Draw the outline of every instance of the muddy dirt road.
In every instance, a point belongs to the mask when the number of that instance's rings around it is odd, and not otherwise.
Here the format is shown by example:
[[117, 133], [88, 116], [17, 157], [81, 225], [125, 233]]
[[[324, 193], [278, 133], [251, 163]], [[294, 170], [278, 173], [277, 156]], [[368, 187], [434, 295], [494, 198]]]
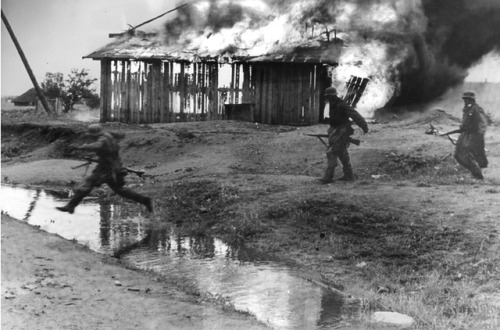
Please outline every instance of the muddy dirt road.
[[[452, 328], [458, 326], [492, 328], [498, 326], [498, 302], [500, 282], [499, 220], [500, 208], [500, 127], [490, 126], [486, 141], [490, 166], [484, 171], [485, 181], [478, 181], [456, 164], [452, 156], [453, 146], [445, 138], [424, 134], [431, 123], [443, 132], [456, 128], [460, 120], [441, 111], [432, 111], [411, 117], [370, 124], [370, 134], [355, 133], [363, 142], [360, 147], [351, 146], [350, 152], [357, 179], [354, 183], [337, 182], [320, 186], [315, 179], [321, 176], [325, 165], [324, 147], [316, 138], [304, 136], [305, 133], [324, 134], [326, 125], [303, 127], [271, 126], [231, 121], [144, 125], [104, 124], [105, 128], [119, 137], [124, 165], [147, 170], [145, 178], [128, 177], [132, 188], [155, 197], [156, 209], [152, 222], [168, 221], [189, 235], [213, 235], [230, 241], [239, 240], [247, 245], [321, 274], [322, 280], [352, 295], [366, 299], [368, 316], [372, 305], [408, 314], [417, 320], [417, 327]], [[84, 142], [81, 132], [86, 126], [78, 122], [14, 125], [2, 124], [2, 182], [27, 184], [65, 190], [81, 179], [84, 169], [71, 170], [81, 156], [67, 147], [71, 144]], [[105, 286], [124, 301], [125, 294], [146, 301], [150, 296], [114, 287], [111, 279]], [[33, 318], [35, 308], [26, 313], [15, 302], [21, 295], [4, 310], [20, 317]], [[56, 257], [57, 251], [40, 251], [58, 265], [67, 255]], [[93, 193], [100, 198], [115, 198], [106, 186]], [[80, 269], [79, 281], [90, 281], [90, 272]], [[51, 299], [51, 307], [57, 301], [60, 308], [68, 308], [62, 301]], [[227, 322], [249, 322], [230, 316]], [[31, 255], [31, 259], [45, 265], [46, 261]], [[102, 303], [96, 294], [95, 306]], [[8, 226], [19, 226], [6, 219]], [[220, 315], [212, 309], [214, 320]], [[139, 286], [137, 278], [130, 285]], [[407, 303], [401, 303], [401, 297], [407, 298]], [[115, 267], [102, 263], [102, 268]], [[176, 292], [182, 299], [191, 299]], [[447, 290], [433, 290], [438, 286]]]

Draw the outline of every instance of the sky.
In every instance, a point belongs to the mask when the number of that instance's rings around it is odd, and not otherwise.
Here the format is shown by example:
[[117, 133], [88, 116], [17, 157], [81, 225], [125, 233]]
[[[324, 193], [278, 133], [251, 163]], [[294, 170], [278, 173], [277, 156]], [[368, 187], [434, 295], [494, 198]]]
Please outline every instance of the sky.
[[[89, 70], [91, 77], [100, 78], [100, 62], [81, 58], [112, 41], [108, 36], [109, 33], [118, 33], [127, 30], [129, 24], [134, 26], [174, 8], [183, 2], [179, 0], [1, 0], [1, 6], [18, 40], [39, 84], [43, 81], [47, 72], [60, 72], [67, 76], [73, 68]], [[1, 96], [18, 96], [32, 87], [31, 81], [3, 22], [1, 32]], [[491, 55], [469, 71], [468, 81], [479, 81], [500, 82], [500, 55]], [[166, 19], [176, 14], [172, 13], [140, 28], [147, 30], [158, 28]], [[100, 87], [96, 83], [97, 93]]]
[[[80, 69], [88, 69], [92, 78], [100, 78], [100, 62], [81, 58], [112, 41], [107, 34], [123, 32], [129, 28], [128, 24], [135, 26], [161, 14], [177, 6], [177, 0], [1, 0], [1, 6], [39, 84], [44, 80], [47, 72], [61, 72], [66, 77], [73, 68]], [[12, 40], [2, 21], [1, 34], [1, 96], [13, 96], [20, 95], [32, 87], [32, 83]], [[162, 24], [162, 20], [171, 17], [175, 14], [168, 14], [157, 21], [150, 23], [140, 28], [146, 30], [155, 28]], [[95, 85], [98, 93], [99, 86]]]

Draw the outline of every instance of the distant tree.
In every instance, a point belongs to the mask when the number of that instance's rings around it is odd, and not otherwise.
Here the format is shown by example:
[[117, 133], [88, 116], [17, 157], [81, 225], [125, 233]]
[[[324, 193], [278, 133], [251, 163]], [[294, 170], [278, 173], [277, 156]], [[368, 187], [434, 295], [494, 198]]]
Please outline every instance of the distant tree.
[[95, 93], [95, 89], [91, 87], [97, 79], [95, 78], [90, 78], [87, 70], [83, 69], [79, 71], [73, 68], [67, 80], [66, 80], [68, 88], [67, 89], [67, 97], [63, 102], [67, 111], [71, 110], [75, 104], [79, 102], [84, 99], [92, 97]]
[[99, 108], [100, 104], [100, 98], [98, 94], [93, 94], [85, 98], [85, 102], [88, 107], [92, 109], [94, 109]]
[[65, 89], [64, 78], [62, 73], [46, 73], [45, 80], [41, 84], [42, 90], [43, 88], [44, 93], [47, 98], [64, 98], [66, 93], [65, 94]]
[[45, 95], [49, 98], [61, 98], [63, 103], [64, 109], [63, 111], [66, 113], [72, 110], [75, 104], [83, 100], [86, 100], [89, 107], [94, 108], [98, 106], [100, 102], [99, 97], [92, 86], [97, 79], [90, 77], [88, 71], [85, 69], [72, 69], [66, 80], [65, 81], [62, 73], [46, 73], [46, 77], [44, 81], [41, 85]]

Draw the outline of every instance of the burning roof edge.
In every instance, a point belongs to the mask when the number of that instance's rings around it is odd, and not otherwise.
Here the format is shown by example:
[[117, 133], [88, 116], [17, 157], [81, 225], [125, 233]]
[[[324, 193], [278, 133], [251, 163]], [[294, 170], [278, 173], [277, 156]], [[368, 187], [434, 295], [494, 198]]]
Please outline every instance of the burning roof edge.
[[180, 45], [166, 45], [156, 38], [142, 35], [138, 36], [132, 36], [128, 35], [120, 38], [83, 57], [98, 60], [108, 59], [115, 60], [158, 60], [176, 62], [251, 62], [255, 63], [260, 62], [287, 63], [322, 64], [337, 65], [340, 56], [341, 50], [344, 44], [342, 40], [337, 38], [330, 41], [322, 40], [311, 40], [299, 45], [281, 46], [265, 54], [256, 55], [252, 55], [242, 50], [220, 51], [216, 53], [189, 50]]

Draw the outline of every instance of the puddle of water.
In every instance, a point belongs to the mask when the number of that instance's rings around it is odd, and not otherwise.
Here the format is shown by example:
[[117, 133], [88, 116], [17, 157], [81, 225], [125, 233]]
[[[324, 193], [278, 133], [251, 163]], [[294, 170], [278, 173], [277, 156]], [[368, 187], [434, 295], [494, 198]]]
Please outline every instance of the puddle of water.
[[63, 196], [59, 193], [38, 189], [38, 190], [2, 185], [1, 190], [2, 199], [1, 208], [2, 212], [7, 214], [14, 218], [25, 221], [31, 225], [38, 226], [43, 230], [77, 242], [84, 245], [97, 252], [109, 254], [126, 244], [137, 241], [144, 236], [147, 220], [141, 213], [130, 211], [126, 204], [120, 205], [105, 203], [100, 204], [94, 199], [87, 199], [77, 207], [74, 214], [70, 214], [58, 211], [54, 207], [64, 205], [68, 200], [67, 195]]
[[324, 289], [303, 278], [299, 272], [287, 266], [271, 262], [242, 262], [237, 260], [239, 254], [222, 242], [216, 239], [204, 245], [203, 252], [211, 257], [200, 258], [194, 251], [205, 242], [197, 240], [175, 240], [179, 238], [160, 235], [149, 240], [146, 247], [137, 248], [120, 256], [123, 262], [135, 268], [151, 271], [177, 280], [182, 279], [187, 286], [194, 287], [206, 294], [221, 297], [232, 304], [237, 310], [249, 312], [275, 329], [317, 329], [326, 328], [339, 323], [343, 315], [354, 314], [356, 310], [349, 311], [345, 308], [343, 298]]
[[127, 204], [99, 204], [97, 200], [88, 200], [81, 204], [72, 215], [55, 210], [56, 206], [63, 205], [67, 200], [66, 196], [61, 197], [43, 190], [33, 190], [2, 185], [2, 211], [17, 219], [23, 220], [44, 230], [89, 246], [94, 251], [109, 254], [119, 251], [121, 260], [132, 267], [153, 272], [196, 289], [203, 294], [220, 297], [229, 302], [238, 310], [251, 313], [258, 319], [276, 329], [322, 329], [338, 325], [343, 316], [356, 314], [359, 309], [346, 307], [343, 298], [305, 279], [301, 273], [287, 266], [274, 262], [256, 262], [250, 251], [238, 246], [229, 246], [219, 239], [207, 237], [202, 238], [182, 237], [176, 235], [172, 228], [154, 228], [149, 220], [140, 214], [140, 207]]

